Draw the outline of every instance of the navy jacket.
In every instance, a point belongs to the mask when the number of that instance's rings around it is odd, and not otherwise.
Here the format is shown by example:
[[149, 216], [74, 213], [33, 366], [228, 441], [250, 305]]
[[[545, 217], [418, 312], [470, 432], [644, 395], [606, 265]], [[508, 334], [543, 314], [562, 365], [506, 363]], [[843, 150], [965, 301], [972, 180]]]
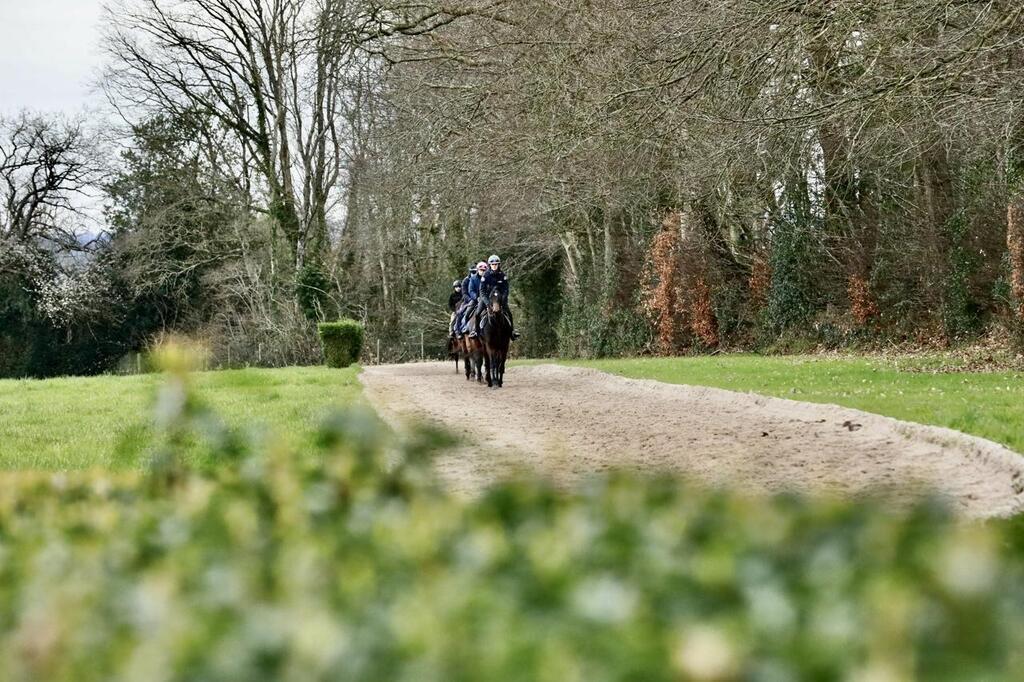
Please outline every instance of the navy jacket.
[[493, 290], [497, 288], [501, 294], [502, 298], [507, 300], [509, 292], [509, 282], [507, 277], [503, 271], [499, 270], [489, 270], [485, 276], [482, 284], [481, 293], [484, 298], [488, 298]]
[[473, 300], [470, 296], [470, 285], [472, 280], [476, 279], [475, 275], [468, 275], [463, 279], [461, 288], [462, 294], [461, 302], [464, 304], [469, 302]]
[[478, 275], [469, 278], [468, 286], [465, 291], [469, 301], [475, 301], [479, 297], [481, 289], [481, 279]]

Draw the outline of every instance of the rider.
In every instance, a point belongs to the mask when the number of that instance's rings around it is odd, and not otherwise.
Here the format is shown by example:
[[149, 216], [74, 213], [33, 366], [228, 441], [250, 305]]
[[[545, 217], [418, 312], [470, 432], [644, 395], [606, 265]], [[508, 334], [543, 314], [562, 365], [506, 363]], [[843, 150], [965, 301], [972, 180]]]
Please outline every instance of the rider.
[[455, 280], [452, 284], [452, 292], [449, 297], [448, 302], [448, 307], [450, 314], [450, 323], [449, 336], [454, 335], [454, 324], [457, 311], [463, 299], [462, 286], [462, 280]]
[[[511, 310], [508, 306], [509, 288], [509, 282], [507, 276], [501, 269], [501, 258], [496, 255], [491, 255], [488, 260], [488, 266], [481, 285], [478, 298], [478, 304], [474, 316], [478, 316], [486, 308], [488, 299], [494, 289], [499, 291], [509, 323], [513, 327], [512, 338], [516, 339], [520, 336], [514, 328]], [[471, 338], [477, 334], [475, 329], [470, 332]]]
[[472, 279], [476, 277], [476, 264], [470, 263], [467, 276], [461, 282], [461, 299], [455, 314], [455, 319], [453, 328], [456, 339], [462, 337], [462, 330], [463, 320], [471, 301], [469, 297], [469, 285]]
[[460, 331], [461, 335], [469, 332], [470, 337], [476, 337], [476, 322], [479, 311], [475, 309], [477, 302], [480, 298], [482, 283], [488, 271], [488, 267], [487, 263], [480, 261], [476, 266], [476, 274], [469, 278], [469, 282], [465, 292], [468, 302], [463, 313], [463, 322]]

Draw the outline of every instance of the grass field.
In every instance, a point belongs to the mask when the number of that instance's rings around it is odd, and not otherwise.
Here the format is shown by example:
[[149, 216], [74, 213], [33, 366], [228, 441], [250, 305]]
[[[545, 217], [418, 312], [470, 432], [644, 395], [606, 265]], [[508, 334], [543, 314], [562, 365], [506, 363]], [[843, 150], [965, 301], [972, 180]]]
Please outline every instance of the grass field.
[[837, 404], [905, 420], [952, 428], [998, 442], [1024, 454], [1024, 375], [1017, 372], [969, 372], [935, 373], [926, 371], [930, 364], [928, 358], [902, 363], [909, 369], [899, 369], [884, 359], [832, 359], [809, 357], [770, 357], [734, 355], [730, 356], [580, 361], [571, 363], [633, 378], [652, 379], [671, 383], [701, 385], [812, 402]]
[[[717, 387], [807, 401], [838, 404], [911, 421], [949, 427], [999, 442], [1024, 453], [1024, 382], [1019, 372], [962, 372], [938, 374], [920, 370], [928, 367], [927, 358], [909, 365], [916, 371], [904, 371], [881, 359], [829, 359], [810, 357], [733, 356], [582, 361], [572, 363], [630, 377]], [[14, 381], [0, 380], [0, 470], [34, 469], [51, 470], [131, 466], [148, 437], [156, 390], [162, 379], [157, 373], [144, 375]], [[301, 446], [325, 411], [361, 400], [357, 366], [342, 371], [309, 366], [304, 368], [234, 370], [194, 374], [198, 394], [231, 426], [265, 427]]]
[[[78, 469], [96, 466], [128, 466], [147, 437], [157, 388], [163, 378], [157, 374], [147, 375], [0, 381], [0, 469]], [[309, 367], [303, 368], [232, 370], [194, 373], [192, 379], [201, 398], [229, 425], [271, 429], [278, 436], [300, 444], [330, 407], [350, 405], [360, 399], [361, 388], [357, 378], [358, 366], [342, 370]]]

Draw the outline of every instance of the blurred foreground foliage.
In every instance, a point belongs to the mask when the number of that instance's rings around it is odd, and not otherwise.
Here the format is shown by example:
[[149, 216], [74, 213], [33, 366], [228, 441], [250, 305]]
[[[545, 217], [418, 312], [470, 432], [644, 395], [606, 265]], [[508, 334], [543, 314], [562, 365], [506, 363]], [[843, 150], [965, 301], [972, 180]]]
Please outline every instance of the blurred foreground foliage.
[[[358, 680], [363, 681], [544, 680], [987, 680], [1024, 679], [1024, 585], [1019, 523], [964, 524], [931, 503], [899, 514], [862, 502], [810, 501], [790, 497], [754, 498], [622, 473], [595, 479], [573, 491], [560, 491], [534, 479], [503, 483], [470, 500], [448, 495], [431, 476], [430, 454], [451, 444], [440, 434], [423, 431], [396, 442], [370, 413], [338, 413], [321, 427], [314, 453], [295, 453], [269, 441], [227, 432], [189, 389], [185, 363], [171, 355], [169, 380], [159, 398], [151, 468], [139, 474], [7, 474], [0, 486], [0, 680]], [[213, 461], [200, 469], [185, 467], [176, 444], [198, 432], [209, 440]]]

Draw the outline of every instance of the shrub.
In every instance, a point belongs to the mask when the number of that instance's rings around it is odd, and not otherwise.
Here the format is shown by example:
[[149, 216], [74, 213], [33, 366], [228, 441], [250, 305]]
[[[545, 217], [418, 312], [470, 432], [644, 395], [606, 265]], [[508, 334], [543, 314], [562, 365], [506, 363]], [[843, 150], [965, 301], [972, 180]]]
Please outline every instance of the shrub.
[[[380, 423], [366, 413], [338, 414], [324, 422], [305, 457], [269, 442], [212, 428], [213, 421], [179, 369], [165, 391], [154, 464], [146, 474], [4, 474], [0, 496], [0, 680], [451, 680], [597, 680], [1024, 679], [1024, 585], [1021, 524], [958, 524], [933, 504], [898, 513], [863, 502], [833, 502], [744, 496], [625, 473], [595, 478], [581, 488], [560, 490], [536, 479], [500, 483], [475, 498], [448, 493], [434, 482], [429, 457], [446, 443], [436, 433], [422, 432], [390, 448]], [[206, 433], [220, 464], [199, 471], [186, 468], [181, 448], [191, 434]]]
[[565, 297], [558, 323], [558, 355], [567, 358], [593, 358], [633, 356], [649, 352], [654, 342], [652, 328], [636, 304], [620, 307], [609, 306], [602, 300], [588, 301], [584, 295], [576, 294]]
[[358, 360], [361, 354], [364, 338], [364, 328], [359, 322], [349, 319], [344, 319], [339, 321], [319, 324], [318, 329], [323, 345], [326, 363], [329, 367], [340, 368], [347, 367]]

